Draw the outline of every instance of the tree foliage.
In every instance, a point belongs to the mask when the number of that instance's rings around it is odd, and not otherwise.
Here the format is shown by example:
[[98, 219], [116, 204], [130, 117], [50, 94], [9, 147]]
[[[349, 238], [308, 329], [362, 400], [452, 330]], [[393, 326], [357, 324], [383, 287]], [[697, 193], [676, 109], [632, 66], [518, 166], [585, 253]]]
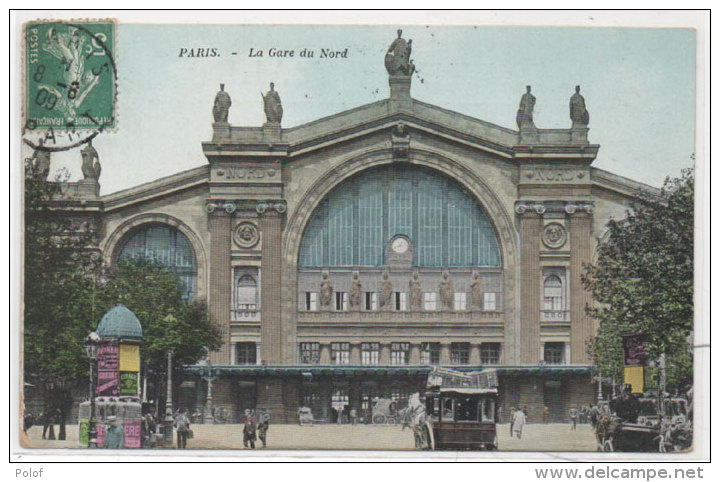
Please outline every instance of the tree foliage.
[[111, 270], [103, 269], [93, 229], [86, 219], [74, 217], [68, 209], [60, 209], [53, 201], [60, 193], [60, 184], [37, 179], [28, 168], [25, 190], [24, 273], [24, 310], [23, 329], [25, 378], [39, 380], [87, 380], [88, 366], [84, 343], [89, 333], [97, 328], [98, 322], [109, 309], [120, 302], [136, 314], [142, 326], [144, 338], [140, 356], [153, 373], [160, 375], [164, 370], [166, 352], [172, 349], [176, 366], [194, 363], [205, 355], [207, 350], [217, 350], [221, 344], [220, 329], [211, 321], [205, 301], [189, 302], [182, 299], [178, 278], [159, 265], [141, 261], [121, 265]]
[[622, 357], [621, 334], [639, 332], [647, 335], [648, 356], [653, 360], [665, 352], [668, 363], [668, 385], [675, 385], [692, 376], [692, 359], [687, 340], [693, 329], [693, 295], [694, 175], [693, 170], [685, 170], [680, 178], [666, 180], [659, 196], [645, 195], [626, 212], [625, 220], [609, 220], [607, 240], [599, 245], [597, 263], [587, 267], [583, 279], [585, 287], [591, 291], [596, 303], [587, 310], [598, 322], [598, 334], [589, 348], [603, 376], [611, 376], [617, 380], [622, 379]]

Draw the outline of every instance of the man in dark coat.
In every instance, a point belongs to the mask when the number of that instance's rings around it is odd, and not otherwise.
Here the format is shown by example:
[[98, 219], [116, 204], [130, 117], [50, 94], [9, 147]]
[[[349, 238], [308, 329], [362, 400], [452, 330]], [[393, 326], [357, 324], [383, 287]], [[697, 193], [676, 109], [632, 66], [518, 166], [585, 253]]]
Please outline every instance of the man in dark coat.
[[250, 447], [251, 449], [255, 449], [255, 442], [257, 438], [256, 433], [257, 426], [255, 422], [253, 410], [247, 409], [246, 408], [245, 413], [246, 420], [243, 431], [243, 443], [246, 448]]

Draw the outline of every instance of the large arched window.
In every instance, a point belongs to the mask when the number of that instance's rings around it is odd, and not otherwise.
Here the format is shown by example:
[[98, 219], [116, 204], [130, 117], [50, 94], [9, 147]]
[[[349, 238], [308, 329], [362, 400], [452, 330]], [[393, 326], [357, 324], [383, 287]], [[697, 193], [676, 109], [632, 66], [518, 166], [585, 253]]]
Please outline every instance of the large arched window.
[[117, 259], [118, 263], [140, 259], [160, 264], [178, 277], [182, 288], [183, 299], [192, 300], [196, 281], [196, 263], [193, 249], [187, 237], [173, 227], [164, 225], [148, 225], [138, 229], [130, 236], [121, 249]]
[[404, 235], [411, 239], [413, 247], [413, 265], [420, 267], [500, 267], [500, 256], [495, 232], [484, 210], [454, 181], [429, 169], [405, 166], [386, 166], [366, 171], [344, 182], [331, 191], [319, 205], [307, 226], [301, 244], [299, 265], [303, 267], [352, 266], [380, 266], [385, 264], [384, 256], [386, 243], [395, 235]]

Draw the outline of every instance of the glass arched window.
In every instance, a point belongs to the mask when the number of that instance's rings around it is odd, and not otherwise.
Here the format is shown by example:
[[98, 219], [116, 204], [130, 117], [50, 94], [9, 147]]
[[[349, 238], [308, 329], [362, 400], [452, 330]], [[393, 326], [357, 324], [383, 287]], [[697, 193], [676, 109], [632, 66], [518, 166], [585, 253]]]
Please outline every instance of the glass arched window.
[[133, 233], [121, 249], [117, 260], [118, 264], [134, 260], [145, 260], [159, 264], [178, 277], [181, 285], [183, 299], [192, 301], [196, 280], [196, 263], [193, 249], [187, 237], [173, 227], [164, 225], [149, 225], [138, 229]]
[[500, 256], [496, 235], [489, 219], [480, 205], [454, 181], [432, 170], [416, 167], [383, 166], [359, 174], [337, 186], [321, 202], [313, 214], [303, 234], [298, 265], [305, 267], [381, 266], [385, 263], [384, 256], [386, 244], [393, 236], [400, 234], [410, 237], [413, 247], [413, 265], [420, 267], [500, 267]]
[[543, 288], [544, 310], [555, 311], [559, 311], [564, 309], [564, 301], [562, 281], [557, 275], [550, 275], [545, 278]]

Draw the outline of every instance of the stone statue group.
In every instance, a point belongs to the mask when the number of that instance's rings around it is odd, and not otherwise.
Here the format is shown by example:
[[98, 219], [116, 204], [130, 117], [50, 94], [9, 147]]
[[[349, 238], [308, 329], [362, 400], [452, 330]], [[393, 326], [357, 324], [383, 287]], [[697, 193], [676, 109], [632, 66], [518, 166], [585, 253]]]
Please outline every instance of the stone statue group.
[[[34, 151], [32, 156], [27, 161], [30, 168], [30, 173], [33, 178], [42, 181], [47, 181], [49, 176], [52, 151], [44, 147], [44, 141], [41, 139], [38, 146]], [[92, 144], [92, 140], [89, 140], [85, 146], [80, 152], [82, 161], [81, 168], [84, 180], [98, 182], [101, 172], [101, 165], [99, 159], [99, 154]]]
[[[587, 110], [584, 97], [580, 93], [580, 86], [575, 86], [575, 93], [571, 96], [569, 104], [569, 112], [572, 123], [572, 128], [585, 128], [589, 123], [589, 114]], [[521, 98], [520, 104], [517, 112], [516, 121], [519, 129], [535, 129], [533, 114], [536, 98], [531, 92], [531, 85], [526, 86], [526, 92]]]
[[[274, 90], [275, 84], [271, 82], [269, 91], [265, 94], [261, 94], [264, 105], [264, 110], [266, 117], [267, 125], [278, 125], [282, 122], [283, 109], [280, 97], [277, 91]], [[228, 123], [228, 118], [229, 110], [232, 104], [231, 97], [225, 90], [225, 84], [220, 84], [220, 91], [217, 92], [214, 102], [212, 111], [213, 117], [215, 123]]]
[[[444, 271], [437, 290], [442, 310], [455, 310], [455, 291], [452, 279], [448, 271]], [[419, 311], [423, 309], [422, 292], [422, 283], [416, 270], [409, 282], [409, 298], [408, 309], [412, 311]], [[393, 285], [388, 271], [383, 271], [382, 280], [378, 300], [379, 310], [392, 310]], [[329, 310], [332, 303], [333, 287], [328, 272], [323, 272], [320, 287], [320, 309]], [[483, 307], [483, 294], [482, 279], [478, 272], [474, 272], [471, 281], [471, 308], [481, 310]], [[362, 301], [362, 284], [357, 270], [353, 275], [349, 295], [350, 310], [360, 310]]]

